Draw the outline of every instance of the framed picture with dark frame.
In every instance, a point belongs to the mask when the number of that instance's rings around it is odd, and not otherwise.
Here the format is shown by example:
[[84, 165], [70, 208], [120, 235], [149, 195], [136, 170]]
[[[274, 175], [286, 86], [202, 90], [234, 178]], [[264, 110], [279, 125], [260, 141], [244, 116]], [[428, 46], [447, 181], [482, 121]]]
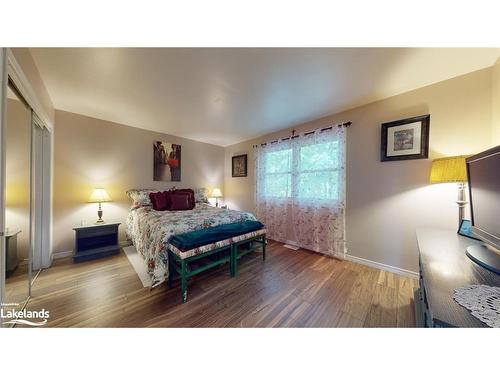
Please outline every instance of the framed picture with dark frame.
[[181, 181], [181, 145], [160, 141], [155, 141], [153, 144], [153, 181]]
[[381, 161], [394, 161], [401, 160], [424, 159], [428, 158], [429, 146], [429, 138], [430, 114], [395, 121], [382, 124], [381, 133]]
[[233, 156], [232, 159], [232, 177], [247, 177], [247, 154], [243, 154], [245, 155], [241, 155]]

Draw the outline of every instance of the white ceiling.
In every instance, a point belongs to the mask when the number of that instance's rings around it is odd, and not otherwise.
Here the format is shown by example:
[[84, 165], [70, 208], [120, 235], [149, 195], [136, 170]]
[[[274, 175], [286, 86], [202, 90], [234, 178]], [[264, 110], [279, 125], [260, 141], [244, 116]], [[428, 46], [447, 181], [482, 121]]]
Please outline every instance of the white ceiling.
[[142, 49], [114, 48], [36, 48], [31, 51], [54, 105], [58, 109], [137, 127], [175, 135], [224, 146], [321, 117], [490, 66], [495, 63], [500, 54], [499, 49], [357, 48], [292, 49], [286, 48], [250, 49], [196, 48], [192, 49], [146, 48]]

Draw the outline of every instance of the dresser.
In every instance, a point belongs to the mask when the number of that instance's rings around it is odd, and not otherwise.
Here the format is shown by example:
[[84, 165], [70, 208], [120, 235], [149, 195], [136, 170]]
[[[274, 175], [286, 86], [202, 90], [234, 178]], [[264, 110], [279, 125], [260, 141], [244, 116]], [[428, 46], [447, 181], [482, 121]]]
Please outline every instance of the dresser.
[[500, 276], [483, 268], [470, 260], [465, 253], [466, 248], [471, 245], [477, 244], [481, 242], [458, 235], [455, 231], [426, 228], [419, 228], [416, 233], [419, 251], [420, 285], [415, 296], [415, 301], [417, 325], [423, 327], [488, 327], [476, 318], [465, 308], [459, 305], [453, 298], [454, 290], [459, 287], [468, 285], [481, 284], [500, 287]]

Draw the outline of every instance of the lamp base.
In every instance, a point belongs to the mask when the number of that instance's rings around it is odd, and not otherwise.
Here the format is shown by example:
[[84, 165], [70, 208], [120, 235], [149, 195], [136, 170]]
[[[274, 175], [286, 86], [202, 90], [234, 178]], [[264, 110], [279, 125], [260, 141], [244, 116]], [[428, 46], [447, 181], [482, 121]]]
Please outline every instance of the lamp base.
[[100, 206], [101, 206], [99, 202], [99, 210], [97, 211], [98, 217], [98, 221], [97, 219], [96, 224], [100, 224], [104, 223], [104, 222], [103, 218], [102, 220], [103, 212]]
[[465, 208], [467, 204], [467, 202], [465, 196], [465, 183], [459, 183], [457, 184], [458, 190], [458, 194], [456, 203], [457, 203], [459, 211], [458, 216], [458, 223], [459, 229], [465, 214]]

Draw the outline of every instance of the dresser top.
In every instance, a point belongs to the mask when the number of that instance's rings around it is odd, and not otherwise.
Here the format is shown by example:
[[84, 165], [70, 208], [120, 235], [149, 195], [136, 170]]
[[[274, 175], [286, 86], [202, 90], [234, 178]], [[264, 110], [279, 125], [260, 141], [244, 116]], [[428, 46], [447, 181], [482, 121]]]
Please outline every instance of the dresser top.
[[121, 224], [120, 222], [104, 222], [106, 223], [96, 224], [98, 223], [83, 225], [75, 226], [71, 229], [76, 230], [80, 230], [82, 229], [103, 227], [110, 226], [117, 226]]
[[476, 318], [465, 308], [459, 305], [453, 298], [454, 290], [459, 287], [480, 284], [500, 287], [500, 276], [478, 265], [468, 258], [465, 252], [468, 246], [480, 244], [482, 242], [461, 236], [451, 230], [445, 230], [426, 228], [418, 228], [417, 233], [417, 238], [420, 255], [421, 269], [423, 276], [429, 307], [432, 313], [432, 318], [442, 324], [460, 327], [485, 327], [486, 325]]

